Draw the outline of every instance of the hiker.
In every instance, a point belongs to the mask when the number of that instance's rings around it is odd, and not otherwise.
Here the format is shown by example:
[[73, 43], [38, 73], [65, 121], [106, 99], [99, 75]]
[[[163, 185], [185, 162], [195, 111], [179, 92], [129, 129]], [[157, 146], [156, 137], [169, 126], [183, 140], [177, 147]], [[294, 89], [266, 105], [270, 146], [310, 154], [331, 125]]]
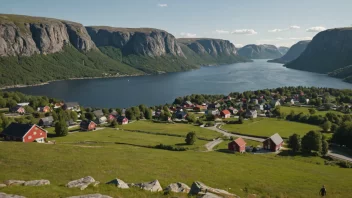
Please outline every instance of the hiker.
[[323, 197], [327, 196], [326, 195], [326, 190], [324, 185], [323, 185], [320, 191], [320, 195]]

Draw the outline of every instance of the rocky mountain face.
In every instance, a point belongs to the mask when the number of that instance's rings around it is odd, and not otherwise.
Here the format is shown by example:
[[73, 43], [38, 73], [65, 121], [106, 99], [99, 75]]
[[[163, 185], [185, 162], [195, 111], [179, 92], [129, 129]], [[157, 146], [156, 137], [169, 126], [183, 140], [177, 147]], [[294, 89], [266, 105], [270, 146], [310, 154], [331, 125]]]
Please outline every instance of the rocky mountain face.
[[6, 57], [7, 56], [30, 56], [36, 54], [51, 54], [63, 50], [64, 46], [70, 44], [80, 51], [88, 51], [91, 49], [95, 48], [95, 44], [90, 38], [86, 30], [82, 25], [77, 23], [53, 19], [14, 15], [0, 15], [0, 56]]
[[247, 45], [243, 47], [238, 50], [238, 54], [247, 58], [252, 59], [275, 59], [281, 57], [282, 55], [276, 46], [272, 45], [255, 45], [251, 44], [253, 45]]
[[279, 52], [283, 55], [284, 55], [288, 52], [289, 48], [290, 47], [279, 46], [281, 47], [278, 47]]
[[86, 27], [87, 30], [90, 36], [97, 46], [100, 47], [109, 46], [121, 49], [121, 50], [124, 55], [128, 55], [133, 54], [153, 57], [157, 57], [165, 55], [171, 55], [175, 56], [184, 57], [184, 55], [174, 36], [165, 31], [156, 29], [146, 28], [124, 28], [104, 27], [100, 27], [97, 26], [93, 27]]
[[230, 56], [234, 56], [238, 55], [235, 46], [230, 42], [226, 40], [216, 39], [212, 39], [192, 38], [179, 38], [181, 39], [177, 39], [177, 41], [185, 45], [191, 49], [191, 50], [200, 55], [204, 55], [207, 54], [216, 57], [221, 55]]
[[299, 41], [299, 42], [295, 44], [289, 49], [287, 53], [280, 58], [276, 59], [270, 60], [267, 62], [272, 62], [285, 64], [290, 62], [298, 58], [304, 51], [310, 42], [311, 41]]
[[326, 73], [331, 72], [337, 69], [345, 67], [352, 64], [352, 28], [338, 28], [336, 29], [332, 29], [321, 32], [316, 35], [301, 55], [295, 60], [287, 64], [286, 63], [286, 67], [296, 69], [314, 72], [322, 73]]

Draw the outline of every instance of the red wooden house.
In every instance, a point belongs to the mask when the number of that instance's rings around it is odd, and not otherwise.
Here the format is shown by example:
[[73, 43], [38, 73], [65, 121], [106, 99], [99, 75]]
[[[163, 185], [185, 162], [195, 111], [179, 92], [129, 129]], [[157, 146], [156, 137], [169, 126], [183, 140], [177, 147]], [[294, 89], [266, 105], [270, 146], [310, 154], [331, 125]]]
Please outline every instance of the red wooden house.
[[47, 138], [47, 131], [36, 125], [24, 124], [15, 123], [11, 123], [6, 129], [4, 129], [0, 135], [3, 136], [6, 141], [14, 141], [29, 142], [33, 142], [35, 141], [39, 143], [44, 143], [46, 138]]
[[267, 139], [263, 142], [263, 148], [267, 150], [273, 151], [274, 152], [280, 150], [283, 144], [283, 140], [279, 134], [277, 133]]
[[95, 122], [88, 120], [84, 120], [80, 123], [80, 127], [81, 131], [91, 131], [96, 129], [97, 124]]
[[241, 152], [241, 153], [245, 152], [246, 146], [246, 142], [241, 138], [237, 138], [237, 139], [233, 141], [228, 144], [228, 150], [235, 152]]
[[38, 107], [37, 110], [39, 112], [41, 112], [46, 113], [51, 111], [49, 110], [51, 110], [49, 106], [46, 106], [42, 107]]
[[222, 116], [220, 117], [226, 118], [230, 118], [231, 114], [229, 110], [223, 110], [224, 111], [221, 111], [220, 115]]

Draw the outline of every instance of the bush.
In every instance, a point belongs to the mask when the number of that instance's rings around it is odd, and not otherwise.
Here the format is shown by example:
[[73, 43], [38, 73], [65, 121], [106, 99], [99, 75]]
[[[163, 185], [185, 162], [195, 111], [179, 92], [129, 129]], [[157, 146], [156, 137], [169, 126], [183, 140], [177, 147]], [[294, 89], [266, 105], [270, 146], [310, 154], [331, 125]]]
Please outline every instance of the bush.
[[118, 123], [116, 119], [113, 119], [110, 124], [111, 127], [116, 128], [118, 125]]
[[186, 137], [185, 141], [187, 145], [193, 145], [194, 144], [196, 140], [196, 136], [195, 132], [189, 132]]
[[205, 126], [208, 127], [210, 127], [215, 126], [215, 122], [214, 121], [211, 121], [207, 122]]
[[68, 132], [68, 130], [65, 120], [62, 119], [60, 120], [59, 121], [55, 123], [55, 132], [57, 136], [67, 136]]
[[180, 147], [176, 147], [169, 145], [160, 144], [158, 145], [157, 145], [153, 148], [160, 149], [174, 151], [185, 151], [188, 149], [186, 148]]
[[238, 120], [239, 125], [240, 124], [243, 124], [244, 122], [243, 117], [241, 115]]

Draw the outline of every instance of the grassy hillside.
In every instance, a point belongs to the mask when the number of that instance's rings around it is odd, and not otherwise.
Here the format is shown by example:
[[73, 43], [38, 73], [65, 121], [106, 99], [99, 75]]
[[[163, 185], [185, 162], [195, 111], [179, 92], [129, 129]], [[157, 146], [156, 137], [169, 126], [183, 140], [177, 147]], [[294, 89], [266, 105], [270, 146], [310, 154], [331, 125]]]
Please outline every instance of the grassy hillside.
[[[158, 179], [163, 187], [173, 182], [183, 182], [189, 185], [194, 181], [199, 180], [210, 186], [224, 189], [245, 198], [249, 194], [256, 194], [260, 197], [316, 197], [322, 184], [326, 185], [330, 197], [340, 198], [349, 196], [352, 192], [350, 180], [341, 180], [352, 173], [352, 169], [345, 169], [337, 167], [324, 165], [324, 159], [317, 157], [295, 157], [269, 154], [261, 155], [244, 154], [240, 155], [217, 152], [200, 152], [191, 150], [180, 152], [176, 152], [125, 145], [104, 143], [99, 144], [86, 144], [78, 143], [87, 140], [118, 142], [123, 142], [144, 145], [155, 144], [161, 141], [169, 144], [182, 142], [181, 138], [166, 136], [139, 134], [108, 129], [98, 131], [82, 133], [76, 133], [60, 138], [54, 138], [58, 144], [50, 145], [31, 143], [11, 142], [1, 142], [0, 147], [1, 170], [7, 174], [0, 174], [0, 180], [15, 179], [31, 180], [36, 179], [47, 179], [51, 181], [51, 186], [35, 187], [28, 187], [18, 186], [2, 188], [1, 192], [23, 195], [29, 198], [54, 197], [65, 197], [76, 195], [99, 193], [117, 197], [142, 197], [146, 198], [171, 197], [160, 193], [152, 193], [136, 189], [123, 190], [103, 184], [117, 177], [129, 183], [143, 182]], [[90, 187], [82, 191], [78, 189], [68, 189], [64, 185], [69, 181], [90, 175], [102, 183], [97, 187]], [[181, 194], [172, 197], [188, 197]], [[226, 143], [219, 147], [226, 147]]]
[[29, 57], [0, 57], [0, 77], [0, 86], [13, 85], [26, 85], [46, 82], [49, 81], [62, 79], [86, 77], [102, 77], [106, 75], [116, 75], [117, 73], [121, 75], [142, 74], [143, 72], [120, 62], [114, 60], [97, 50], [91, 50], [85, 54], [70, 46], [66, 46], [62, 52], [46, 55], [36, 55]]

